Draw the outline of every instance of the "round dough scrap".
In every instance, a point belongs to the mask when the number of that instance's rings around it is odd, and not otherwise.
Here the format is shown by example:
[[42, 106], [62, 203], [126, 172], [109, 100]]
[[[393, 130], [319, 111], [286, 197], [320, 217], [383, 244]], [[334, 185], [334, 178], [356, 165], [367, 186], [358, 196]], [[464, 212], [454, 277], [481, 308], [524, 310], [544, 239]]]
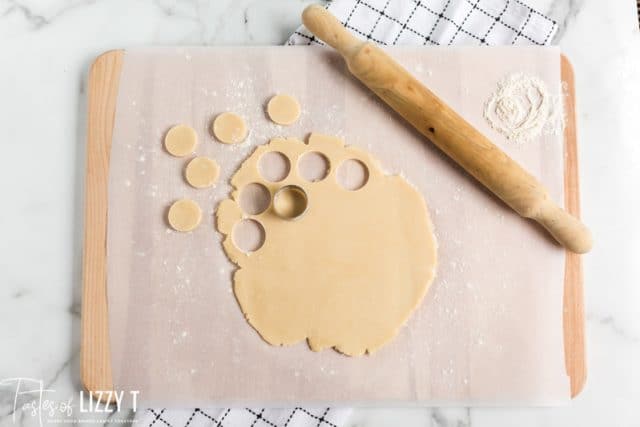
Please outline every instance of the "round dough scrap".
[[214, 160], [206, 157], [196, 157], [188, 163], [185, 172], [185, 177], [188, 183], [195, 188], [206, 188], [214, 185], [219, 175], [220, 168]]
[[[306, 339], [313, 352], [331, 348], [350, 356], [372, 353], [392, 340], [422, 300], [434, 279], [437, 259], [436, 242], [426, 203], [421, 194], [402, 177], [385, 175], [378, 161], [365, 151], [354, 147], [348, 147], [338, 138], [312, 134], [307, 144], [295, 139], [276, 138], [256, 149], [241, 166], [230, 181], [234, 188], [241, 189], [252, 183], [263, 185], [273, 194], [289, 185], [301, 187], [309, 199], [306, 213], [293, 221], [279, 217], [272, 206], [265, 211], [252, 217], [262, 224], [265, 234], [264, 245], [251, 254], [242, 253], [235, 245], [232, 238], [233, 227], [246, 217], [239, 205], [239, 191], [234, 192], [231, 198], [222, 201], [216, 212], [218, 230], [224, 235], [223, 247], [227, 255], [239, 268], [234, 275], [234, 293], [245, 318], [267, 343], [274, 345], [291, 345]], [[260, 157], [270, 152], [281, 152], [293, 164], [306, 153], [317, 152], [326, 157], [330, 169], [323, 181], [309, 182], [297, 173], [291, 173], [282, 182], [271, 182], [261, 177], [258, 168]], [[368, 169], [368, 181], [357, 191], [346, 190], [338, 184], [336, 166], [349, 159], [358, 160]]]
[[166, 150], [171, 154], [177, 157], [183, 157], [193, 153], [197, 145], [198, 140], [196, 131], [192, 128], [183, 124], [172, 127], [166, 134], [164, 142]]
[[198, 204], [192, 200], [188, 199], [182, 199], [173, 203], [168, 212], [168, 221], [172, 228], [177, 231], [184, 232], [192, 231], [200, 224], [202, 213]]
[[282, 125], [290, 125], [296, 122], [300, 115], [300, 106], [297, 100], [291, 96], [284, 94], [280, 94], [271, 98], [267, 106], [267, 112], [271, 120], [276, 123]]
[[212, 127], [213, 134], [221, 142], [229, 144], [235, 144], [244, 141], [248, 132], [245, 122], [239, 115], [230, 112], [226, 112], [217, 116], [214, 120]]

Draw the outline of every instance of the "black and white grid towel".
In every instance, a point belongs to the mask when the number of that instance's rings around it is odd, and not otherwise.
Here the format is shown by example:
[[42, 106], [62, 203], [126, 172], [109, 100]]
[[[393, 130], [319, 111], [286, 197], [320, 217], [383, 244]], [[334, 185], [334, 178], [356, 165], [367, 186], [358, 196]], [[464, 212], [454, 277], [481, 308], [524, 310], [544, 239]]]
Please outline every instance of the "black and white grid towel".
[[[335, 0], [329, 4], [328, 9], [349, 29], [359, 37], [368, 39], [382, 45], [548, 45], [557, 30], [557, 24], [549, 18], [518, 0]], [[306, 28], [301, 27], [292, 35], [287, 44], [295, 45], [322, 44]]]
[[[557, 31], [557, 23], [518, 0], [334, 0], [326, 7], [344, 24], [359, 37], [384, 45], [548, 45]], [[229, 427], [342, 427], [352, 410], [348, 408], [307, 408], [297, 407], [285, 409], [241, 408], [187, 409], [183, 410], [149, 409], [140, 413], [137, 419], [139, 426], [171, 427], [202, 426]], [[301, 26], [288, 40], [287, 45], [323, 44]]]
[[222, 408], [173, 410], [163, 409], [148, 409], [138, 417], [136, 425], [140, 427], [206, 427], [312, 427], [339, 427], [343, 426], [351, 410], [346, 408], [339, 409], [329, 408], [305, 408], [298, 407], [285, 409], [245, 408]]

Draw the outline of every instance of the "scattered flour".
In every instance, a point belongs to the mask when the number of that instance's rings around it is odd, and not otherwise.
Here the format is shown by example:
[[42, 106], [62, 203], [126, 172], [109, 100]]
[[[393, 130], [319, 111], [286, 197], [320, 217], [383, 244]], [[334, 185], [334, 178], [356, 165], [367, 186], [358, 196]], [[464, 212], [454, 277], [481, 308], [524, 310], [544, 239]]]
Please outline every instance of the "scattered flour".
[[558, 135], [564, 130], [564, 118], [561, 94], [551, 95], [543, 81], [537, 77], [521, 73], [516, 73], [507, 76], [498, 82], [496, 90], [485, 103], [484, 110], [484, 116], [490, 126], [510, 140], [519, 143], [527, 142], [544, 134]]

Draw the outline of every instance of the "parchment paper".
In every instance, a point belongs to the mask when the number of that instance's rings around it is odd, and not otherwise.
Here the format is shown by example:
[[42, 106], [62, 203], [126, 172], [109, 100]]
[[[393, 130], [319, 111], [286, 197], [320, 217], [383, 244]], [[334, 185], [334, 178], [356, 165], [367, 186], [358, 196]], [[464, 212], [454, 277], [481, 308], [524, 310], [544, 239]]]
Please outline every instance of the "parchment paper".
[[[535, 225], [519, 218], [423, 139], [347, 73], [341, 59], [328, 49], [307, 47], [259, 47], [253, 48], [175, 48], [128, 50], [125, 56], [118, 99], [111, 158], [108, 230], [108, 296], [114, 388], [141, 390], [140, 399], [152, 404], [272, 404], [327, 402], [340, 404], [395, 403], [554, 404], [569, 399], [569, 385], [564, 366], [562, 311], [564, 252]], [[333, 351], [311, 352], [304, 341], [291, 347], [269, 347], [245, 321], [232, 292], [231, 275], [234, 269], [222, 250], [213, 217], [218, 202], [229, 195], [228, 179], [253, 148], [275, 136], [306, 137], [311, 131], [339, 136], [374, 153], [389, 173], [402, 174], [425, 195], [439, 240], [439, 273], [426, 298], [393, 342], [371, 356], [348, 358]], [[500, 79], [511, 72], [530, 72], [545, 81], [552, 93], [560, 94], [559, 50], [552, 48], [391, 48], [390, 53], [455, 109], [539, 178], [561, 204], [563, 199], [563, 137], [547, 136], [523, 145], [512, 144], [490, 129], [482, 117], [482, 107]], [[200, 141], [196, 154], [214, 157], [221, 166], [220, 183], [212, 190], [192, 190], [182, 179], [186, 161], [166, 154], [161, 143], [168, 128], [180, 122], [196, 128]], [[229, 109], [244, 116], [251, 130], [247, 141], [238, 147], [215, 142], [208, 131], [213, 116]], [[189, 235], [170, 231], [165, 221], [166, 211], [175, 198], [192, 197], [204, 210], [203, 224]], [[298, 124], [285, 128], [270, 124], [264, 112], [265, 101], [279, 91], [296, 96], [304, 108]]]

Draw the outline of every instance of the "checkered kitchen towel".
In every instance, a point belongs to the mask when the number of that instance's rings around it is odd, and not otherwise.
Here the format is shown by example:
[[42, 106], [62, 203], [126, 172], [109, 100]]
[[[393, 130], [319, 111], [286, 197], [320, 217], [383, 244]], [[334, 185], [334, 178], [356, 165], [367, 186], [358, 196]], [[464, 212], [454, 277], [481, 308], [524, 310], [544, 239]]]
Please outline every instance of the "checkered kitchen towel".
[[[368, 39], [382, 45], [500, 45], [521, 44], [548, 45], [558, 28], [555, 22], [518, 0], [334, 0], [326, 7], [348, 28], [363, 39]], [[200, 426], [231, 427], [339, 427], [344, 425], [351, 411], [349, 408], [305, 408], [297, 407], [284, 409], [244, 408], [189, 409], [183, 410], [149, 409], [138, 416], [138, 426], [173, 427]], [[286, 43], [290, 45], [323, 44], [301, 26]]]
[[285, 409], [242, 408], [187, 409], [183, 410], [147, 409], [142, 416], [138, 417], [135, 425], [139, 427], [190, 427], [194, 426], [227, 427], [342, 427], [352, 410], [345, 408], [340, 409], [326, 408], [305, 408], [297, 407]]
[[[556, 22], [518, 0], [334, 0], [327, 8], [348, 28], [354, 33], [364, 39], [368, 39], [382, 45], [548, 45], [558, 29]], [[287, 44], [295, 45], [322, 44], [305, 27], [300, 27], [291, 37]]]

